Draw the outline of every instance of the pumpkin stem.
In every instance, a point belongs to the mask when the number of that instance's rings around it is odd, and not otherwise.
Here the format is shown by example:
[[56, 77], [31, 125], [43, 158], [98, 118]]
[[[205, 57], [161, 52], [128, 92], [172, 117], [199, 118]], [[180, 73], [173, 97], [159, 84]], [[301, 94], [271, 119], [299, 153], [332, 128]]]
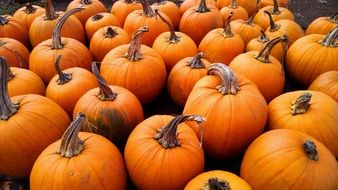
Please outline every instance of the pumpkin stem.
[[5, 58], [1, 56], [0, 59], [0, 79], [1, 83], [0, 88], [0, 109], [1, 113], [0, 118], [2, 120], [7, 120], [18, 111], [19, 107], [19, 103], [12, 103], [8, 94], [8, 81], [9, 75], [8, 77], [9, 71], [9, 66], [8, 66]]
[[73, 14], [80, 11], [84, 10], [84, 8], [74, 8], [65, 13], [58, 21], [53, 30], [52, 39], [52, 49], [62, 49], [63, 47], [63, 45], [61, 41], [61, 31], [62, 27], [68, 18]]
[[81, 0], [81, 4], [86, 5], [88, 5], [92, 3], [92, 1], [90, 0]]
[[154, 17], [156, 15], [154, 11], [149, 4], [148, 0], [140, 0], [140, 2], [142, 5], [143, 9], [143, 13], [148, 17]]
[[231, 0], [231, 4], [230, 4], [229, 8], [233, 9], [237, 9], [238, 7], [236, 0]]
[[255, 11], [249, 18], [246, 22], [247, 23], [245, 24], [252, 25], [253, 20], [257, 13], [258, 13], [258, 9], [255, 10]]
[[307, 157], [315, 161], [319, 160], [318, 159], [318, 155], [317, 148], [314, 142], [310, 140], [308, 140], [303, 144], [304, 148], [304, 149], [307, 155]]
[[191, 67], [192, 69], [196, 69], [205, 68], [205, 64], [203, 63], [202, 58], [204, 57], [204, 53], [203, 52], [199, 52], [201, 53], [196, 54], [191, 61], [189, 61], [187, 65]]
[[264, 30], [259, 31], [261, 32], [261, 34], [258, 38], [257, 40], [260, 42], [264, 43], [269, 41], [269, 39], [266, 35], [264, 31]]
[[322, 42], [320, 43], [326, 47], [337, 47], [337, 45], [336, 41], [338, 38], [338, 24], [333, 30], [328, 33], [322, 41]]
[[233, 72], [227, 65], [219, 63], [214, 63], [209, 66], [207, 74], [210, 75], [214, 75], [218, 76], [221, 80], [221, 84], [215, 88], [222, 94], [224, 95], [228, 94], [232, 94], [235, 95], [240, 89], [240, 87], [238, 83], [237, 84], [237, 79], [234, 73]]
[[203, 13], [210, 12], [210, 10], [207, 6], [206, 4], [206, 0], [200, 0], [199, 6], [198, 7], [196, 11], [196, 12]]
[[130, 4], [136, 1], [132, 0], [125, 0], [126, 5], [127, 4]]
[[98, 82], [100, 91], [98, 95], [98, 98], [103, 101], [112, 101], [116, 99], [117, 95], [117, 94], [113, 92], [111, 88], [109, 86], [106, 80], [100, 75], [98, 67], [96, 62], [93, 62], [92, 65], [92, 71], [96, 78], [97, 82]]
[[108, 38], [112, 38], [116, 36], [117, 35], [118, 35], [117, 31], [113, 28], [110, 26], [107, 28], [106, 34], [105, 32], [105, 37]]
[[62, 85], [67, 83], [72, 80], [72, 76], [71, 74], [62, 72], [60, 65], [61, 59], [62, 59], [62, 55], [59, 55], [56, 60], [55, 63], [55, 68], [57, 73], [59, 77], [59, 79], [57, 81], [58, 85]]
[[97, 21], [103, 18], [104, 16], [101, 14], [99, 13], [97, 14], [93, 16], [92, 16], [91, 20], [93, 21]]
[[125, 56], [131, 61], [137, 61], [143, 58], [142, 54], [141, 53], [141, 42], [142, 34], [149, 31], [149, 27], [147, 26], [142, 26], [144, 27], [140, 27], [133, 35], [132, 40], [128, 49], [128, 51]]
[[283, 49], [283, 58], [285, 55], [286, 51], [285, 47], [287, 48], [286, 44], [288, 40], [288, 37], [285, 35], [280, 36], [282, 37], [278, 37], [271, 40], [260, 50], [258, 54], [255, 58], [264, 63], [270, 63], [269, 56], [271, 51], [276, 44], [280, 42], [283, 43], [284, 48]]
[[4, 16], [0, 15], [0, 25], [4, 26], [5, 25], [10, 21]]
[[231, 27], [230, 22], [233, 15], [233, 11], [232, 13], [231, 11], [228, 17], [225, 21], [224, 29], [221, 33], [221, 35], [225, 38], [234, 36], [233, 35], [233, 34], [231, 30]]
[[277, 0], [273, 0], [273, 7], [274, 7], [271, 13], [271, 14], [278, 15], [280, 14], [280, 10], [279, 9]]
[[8, 67], [8, 76], [7, 80], [9, 81], [13, 79], [15, 77], [10, 67]]
[[313, 94], [307, 93], [302, 94], [302, 95], [292, 102], [291, 109], [291, 113], [294, 115], [302, 114], [306, 113], [308, 108], [309, 108], [310, 104], [309, 103], [311, 99], [312, 95]]
[[36, 12], [37, 8], [36, 8], [29, 2], [25, 4], [25, 7], [24, 12], [28, 14], [31, 14]]
[[52, 3], [52, 0], [46, 0], [45, 15], [44, 19], [47, 20], [55, 20], [58, 16], [59, 15], [55, 12], [54, 7]]
[[338, 12], [336, 12], [336, 13], [332, 15], [329, 19], [330, 22], [338, 24]]
[[271, 13], [267, 11], [264, 11], [264, 13], [266, 13], [268, 15], [270, 23], [270, 27], [269, 31], [272, 32], [279, 30], [280, 26], [281, 25], [275, 24], [275, 22], [273, 20]]
[[158, 141], [163, 147], [164, 148], [173, 148], [176, 146], [180, 146], [180, 143], [177, 138], [177, 133], [176, 135], [178, 125], [183, 122], [188, 121], [194, 121], [198, 123], [199, 124], [203, 123], [205, 120], [206, 119], [199, 115], [179, 115], [173, 119], [165, 126], [158, 129], [158, 133], [154, 136], [154, 139]]
[[179, 42], [180, 41], [180, 37], [176, 35], [175, 30], [172, 24], [167, 20], [160, 14], [158, 9], [156, 9], [155, 12], [161, 19], [163, 21], [167, 24], [170, 30], [170, 34], [169, 41], [168, 41], [170, 44], [173, 43], [175, 44]]
[[231, 190], [230, 185], [227, 181], [218, 179], [219, 178], [213, 177], [211, 178], [209, 178], [207, 182], [200, 188], [203, 190]]

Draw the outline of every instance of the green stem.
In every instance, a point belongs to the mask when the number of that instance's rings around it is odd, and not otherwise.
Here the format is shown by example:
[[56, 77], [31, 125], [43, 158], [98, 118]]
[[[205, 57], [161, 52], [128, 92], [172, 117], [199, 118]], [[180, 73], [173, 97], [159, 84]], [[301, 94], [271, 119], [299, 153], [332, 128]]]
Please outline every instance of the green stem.
[[303, 93], [302, 95], [292, 102], [291, 109], [292, 116], [293, 115], [303, 114], [306, 113], [310, 105], [309, 103], [311, 99], [312, 95], [313, 94], [307, 93]]
[[112, 101], [116, 99], [117, 95], [117, 94], [113, 92], [111, 88], [109, 86], [106, 80], [100, 75], [98, 67], [96, 62], [93, 62], [92, 65], [92, 71], [96, 78], [97, 82], [98, 82], [100, 91], [98, 95], [98, 98], [103, 101]]
[[231, 11], [228, 17], [225, 21], [224, 29], [221, 33], [222, 36], [226, 38], [228, 37], [232, 37], [234, 35], [231, 30], [231, 27], [230, 22], [233, 15], [233, 11], [232, 13]]
[[58, 16], [59, 15], [55, 12], [52, 2], [52, 0], [46, 0], [45, 16], [45, 20], [55, 20]]
[[277, 0], [273, 0], [273, 7], [274, 7], [271, 13], [275, 15], [279, 15], [280, 14], [280, 10], [279, 9]]
[[176, 35], [175, 30], [172, 24], [167, 20], [160, 14], [158, 9], [156, 9], [155, 12], [161, 19], [163, 21], [167, 24], [170, 30], [170, 34], [169, 41], [168, 41], [171, 45], [171, 43], [175, 44], [179, 42], [180, 41], [180, 37]]
[[105, 32], [105, 37], [108, 38], [112, 38], [116, 36], [117, 35], [118, 35], [117, 31], [113, 28], [110, 26], [107, 28], [106, 34]]
[[25, 4], [25, 7], [24, 12], [28, 14], [32, 14], [36, 12], [37, 8], [36, 8], [29, 2]]
[[307, 140], [303, 145], [308, 158], [310, 158], [312, 160], [317, 161], [318, 159], [318, 155], [317, 148], [314, 142], [310, 140]]
[[271, 32], [275, 32], [275, 31], [279, 30], [280, 26], [280, 25], [275, 24], [275, 22], [273, 20], [271, 13], [267, 11], [264, 11], [264, 13], [266, 13], [268, 15], [270, 23], [270, 27], [269, 31]]
[[271, 51], [276, 44], [280, 42], [284, 43], [283, 46], [283, 58], [285, 55], [287, 46], [284, 44], [288, 42], [288, 37], [285, 35], [280, 36], [282, 37], [278, 37], [271, 40], [263, 47], [255, 58], [262, 62], [266, 63], [270, 63], [269, 57], [271, 52]]
[[65, 84], [72, 80], [72, 76], [71, 74], [62, 72], [60, 64], [62, 57], [62, 55], [59, 55], [56, 60], [55, 63], [55, 68], [57, 73], [59, 77], [59, 79], [57, 81], [58, 84], [61, 85]]
[[336, 41], [338, 38], [338, 24], [333, 30], [328, 33], [322, 41], [322, 42], [320, 43], [326, 47], [337, 47], [337, 45]]
[[128, 53], [127, 51], [126, 56], [130, 61], [138, 61], [142, 59], [143, 57], [141, 53], [141, 44], [142, 34], [149, 31], [149, 27], [147, 26], [143, 26], [145, 27], [140, 27], [133, 35], [130, 45], [128, 49]]
[[210, 12], [210, 10], [207, 6], [206, 4], [206, 0], [200, 0], [200, 3], [196, 11], [196, 12], [203, 13]]
[[149, 0], [140, 0], [140, 2], [142, 5], [143, 9], [143, 13], [148, 17], [154, 17], [156, 15], [154, 11], [151, 7], [148, 1]]
[[191, 67], [193, 69], [198, 69], [205, 68], [205, 64], [203, 63], [202, 58], [204, 57], [204, 53], [203, 52], [199, 52], [201, 53], [196, 54], [191, 61], [189, 61], [187, 65]]
[[211, 177], [213, 178], [209, 178], [207, 182], [200, 188], [203, 190], [231, 190], [231, 188], [229, 182], [225, 181], [226, 180], [221, 180], [215, 177]]
[[10, 21], [5, 17], [1, 15], [0, 16], [0, 25], [4, 26], [5, 25]]
[[338, 12], [337, 12], [334, 14], [329, 18], [330, 22], [338, 24]]

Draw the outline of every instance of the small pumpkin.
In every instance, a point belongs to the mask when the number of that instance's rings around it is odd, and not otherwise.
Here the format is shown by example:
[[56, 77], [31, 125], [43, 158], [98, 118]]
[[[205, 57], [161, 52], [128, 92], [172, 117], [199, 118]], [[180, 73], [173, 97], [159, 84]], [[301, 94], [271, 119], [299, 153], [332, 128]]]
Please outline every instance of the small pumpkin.
[[14, 18], [20, 21], [26, 27], [27, 31], [29, 31], [31, 24], [35, 18], [45, 13], [45, 9], [37, 5], [32, 5], [31, 3], [27, 3], [24, 7], [22, 7], [16, 11], [13, 15], [13, 19]]
[[[270, 0], [261, 0], [261, 6], [264, 7], [269, 6], [273, 6], [274, 4], [274, 2]], [[289, 0], [277, 0], [278, 6], [285, 7], [287, 8], [289, 3]]]
[[154, 10], [158, 9], [159, 10], [169, 17], [175, 29], [178, 29], [181, 17], [181, 13], [179, 8], [175, 3], [171, 1], [161, 0], [156, 0], [156, 2], [152, 5], [151, 6]]
[[89, 124], [86, 117], [83, 113], [79, 113], [65, 132], [61, 139], [48, 146], [40, 155], [34, 164], [30, 177], [30, 189], [34, 190], [57, 189], [74, 189], [91, 190], [95, 189], [106, 190], [122, 190], [126, 189], [127, 179], [125, 168], [122, 156], [118, 150], [113, 144], [103, 137], [92, 133], [80, 132], [81, 127], [88, 127]]
[[237, 34], [232, 32], [230, 22], [232, 14], [230, 14], [225, 23], [224, 28], [218, 28], [211, 31], [204, 37], [199, 45], [198, 49], [200, 52], [204, 52], [206, 59], [214, 63], [219, 62], [228, 65], [235, 57], [244, 52], [245, 46], [241, 36]]
[[202, 117], [197, 115], [180, 115], [176, 117], [165, 115], [155, 115], [141, 122], [132, 132], [128, 139], [124, 154], [125, 156], [125, 162], [130, 176], [137, 189], [144, 190], [154, 190], [159, 189], [164, 190], [179, 189], [183, 189], [186, 184], [194, 177], [204, 171], [204, 157], [203, 150], [200, 146], [198, 138], [192, 129], [188, 125], [183, 122], [188, 121], [194, 121], [200, 124], [205, 120]]
[[[200, 0], [184, 0], [182, 4], [180, 6], [180, 11], [182, 15], [189, 9], [193, 7], [198, 6], [200, 4]], [[214, 6], [214, 7], [218, 8], [218, 6], [216, 0], [206, 0], [206, 5], [210, 6]]]
[[124, 44], [128, 44], [130, 41], [130, 37], [127, 32], [126, 32], [121, 28], [113, 26], [108, 26], [101, 28], [97, 31], [94, 34], [90, 42], [90, 52], [92, 53], [94, 60], [98, 61], [102, 61], [104, 57], [108, 52], [116, 47], [117, 47]]
[[320, 34], [324, 35], [328, 33], [332, 30], [337, 26], [338, 26], [338, 12], [337, 12], [330, 17], [320, 17], [311, 22], [308, 26], [305, 32], [305, 35], [314, 34]]
[[174, 26], [159, 13], [158, 10], [155, 10], [156, 14], [166, 23], [170, 29], [170, 32], [165, 32], [159, 35], [155, 40], [152, 48], [160, 53], [166, 65], [167, 72], [171, 72], [170, 71], [178, 61], [186, 57], [192, 56], [196, 54], [198, 52], [197, 47], [194, 41], [187, 35], [181, 32], [175, 32], [174, 27]]
[[6, 38], [4, 37], [11, 38], [12, 38], [20, 42], [26, 46], [26, 47], [30, 47], [30, 45], [28, 37], [28, 33], [26, 27], [18, 20], [9, 15], [0, 15], [0, 38]]
[[209, 60], [203, 59], [204, 55], [201, 51], [193, 57], [187, 57], [179, 61], [173, 68], [170, 73], [168, 78], [167, 85], [168, 91], [171, 98], [176, 104], [183, 107], [196, 82], [207, 74], [207, 69], [210, 64]]
[[23, 44], [16, 40], [11, 38], [0, 38], [0, 55], [6, 58], [7, 61], [10, 66], [13, 67], [28, 68], [29, 55], [30, 55], [28, 50]]
[[118, 18], [115, 16], [109, 13], [99, 13], [89, 18], [86, 23], [85, 26], [86, 33], [89, 40], [91, 40], [92, 37], [95, 32], [101, 28], [107, 26], [113, 26], [122, 27]]
[[226, 7], [222, 7], [224, 8], [220, 9], [220, 12], [224, 21], [225, 22], [227, 18], [228, 18], [231, 13], [233, 14], [230, 21], [239, 20], [237, 19], [246, 20], [248, 19], [248, 14], [244, 8], [240, 6], [237, 5], [237, 1], [235, 0], [231, 0], [231, 2], [230, 6]]
[[[249, 16], [253, 15], [255, 11], [257, 8], [257, 1], [253, 0], [237, 0], [237, 4], [242, 7], [246, 10]], [[222, 8], [230, 5], [232, 0], [216, 0], [217, 4], [217, 6], [220, 8], [218, 9], [222, 9]]]
[[321, 91], [321, 92], [325, 93], [335, 100], [337, 103], [338, 101], [338, 72], [336, 71], [328, 71], [318, 76], [311, 84], [309, 88], [309, 90]]
[[114, 15], [119, 18], [121, 24], [123, 27], [126, 18], [130, 13], [136, 10], [142, 10], [142, 4], [138, 2], [135, 0], [118, 0], [112, 5], [110, 13]]
[[298, 131], [287, 129], [281, 129], [277, 130], [273, 130], [265, 133], [256, 139], [249, 147], [245, 153], [241, 166], [240, 173], [241, 178], [248, 182], [253, 189], [266, 190], [274, 189], [275, 190], [290, 189], [297, 190], [305, 189], [309, 190], [326, 189], [338, 189], [338, 165], [336, 159], [325, 146], [314, 138]]

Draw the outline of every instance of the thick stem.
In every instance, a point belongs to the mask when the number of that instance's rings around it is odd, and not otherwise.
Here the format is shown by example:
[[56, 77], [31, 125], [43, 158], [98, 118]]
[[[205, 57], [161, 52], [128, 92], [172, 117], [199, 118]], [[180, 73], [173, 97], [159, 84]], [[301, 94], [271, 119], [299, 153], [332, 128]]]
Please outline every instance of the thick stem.
[[326, 47], [337, 47], [337, 45], [336, 41], [338, 38], [338, 24], [333, 30], [329, 32], [322, 41], [321, 44], [325, 46]]
[[203, 123], [205, 120], [205, 118], [204, 118], [199, 115], [179, 115], [173, 119], [165, 126], [158, 129], [158, 133], [153, 137], [166, 149], [167, 148], [172, 148], [178, 146], [180, 146], [180, 143], [177, 138], [177, 133], [176, 135], [178, 125], [183, 122], [188, 121], [194, 121], [198, 123], [199, 124]]
[[14, 75], [10, 67], [8, 67], [8, 76], [7, 80], [9, 81], [13, 79], [14, 79], [15, 76]]
[[336, 12], [336, 13], [332, 15], [329, 19], [330, 22], [338, 24], [338, 12]]
[[52, 0], [46, 0], [45, 15], [45, 20], [55, 20], [58, 16], [59, 15], [55, 12], [52, 2]]
[[59, 77], [59, 79], [57, 81], [58, 84], [61, 85], [65, 84], [72, 80], [72, 76], [71, 74], [62, 72], [60, 64], [62, 57], [62, 55], [59, 55], [56, 60], [55, 63], [55, 68], [57, 73]]
[[84, 8], [74, 8], [65, 13], [58, 21], [54, 28], [52, 36], [52, 49], [61, 49], [63, 48], [63, 44], [61, 42], [61, 31], [62, 27], [68, 18], [73, 14], [80, 11], [84, 10]]
[[149, 17], [154, 17], [156, 15], [154, 11], [151, 7], [148, 1], [149, 0], [140, 0], [141, 5], [142, 3], [143, 10], [143, 14], [144, 14]]
[[284, 57], [286, 52], [287, 46], [284, 44], [288, 42], [288, 37], [285, 35], [280, 36], [282, 37], [278, 37], [271, 40], [260, 50], [258, 54], [255, 58], [262, 62], [266, 63], [270, 63], [269, 56], [271, 51], [276, 44], [280, 42], [283, 43], [283, 57]]
[[229, 8], [233, 9], [237, 9], [238, 8], [236, 0], [231, 0], [231, 4], [230, 4]]
[[1, 56], [0, 59], [0, 83], [1, 81], [0, 90], [0, 119], [3, 120], [7, 120], [18, 111], [19, 107], [19, 103], [12, 103], [8, 94], [8, 81], [9, 67], [4, 57]]
[[275, 24], [275, 22], [273, 20], [271, 13], [267, 11], [264, 11], [264, 13], [266, 13], [268, 15], [270, 23], [270, 26], [269, 31], [272, 32], [273, 32], [277, 31], [280, 27], [280, 25]]
[[1, 15], [0, 16], [0, 25], [4, 26], [5, 25], [10, 21], [5, 17]]
[[228, 17], [225, 21], [224, 29], [221, 33], [222, 36], [226, 38], [228, 37], [232, 37], [233, 35], [232, 30], [231, 32], [231, 27], [230, 22], [233, 15], [233, 11], [232, 13], [231, 11]]
[[271, 10], [271, 14], [278, 15], [280, 14], [280, 10], [279, 9], [277, 0], [273, 0], [273, 7], [274, 7], [272, 11]]
[[118, 35], [117, 31], [113, 28], [110, 26], [107, 28], [106, 34], [105, 32], [105, 37], [108, 38], [112, 38], [116, 36], [117, 35]]
[[256, 9], [255, 11], [249, 18], [246, 22], [246, 24], [251, 25], [252, 25], [253, 20], [256, 15], [257, 14], [259, 9]]
[[266, 35], [264, 31], [264, 30], [259, 31], [261, 32], [261, 34], [258, 38], [257, 40], [260, 42], [264, 43], [269, 41], [269, 39]]
[[88, 5], [92, 3], [92, 1], [90, 0], [81, 0], [81, 4], [86, 5]]
[[231, 190], [230, 184], [226, 181], [225, 180], [221, 180], [215, 177], [211, 177], [213, 178], [209, 178], [207, 182], [200, 188], [203, 190]]
[[143, 26], [145, 27], [140, 27], [133, 35], [132, 40], [128, 49], [128, 53], [127, 51], [126, 56], [130, 61], [137, 61], [143, 58], [142, 54], [141, 53], [141, 44], [142, 34], [149, 31], [149, 27], [147, 26]]
[[189, 61], [187, 65], [191, 67], [192, 69], [196, 69], [205, 68], [205, 64], [203, 63], [202, 58], [204, 57], [204, 53], [203, 52], [199, 52], [201, 53], [196, 54], [191, 61]]
[[308, 140], [303, 144], [304, 148], [304, 149], [307, 155], [307, 157], [315, 161], [319, 160], [318, 159], [318, 155], [317, 148], [314, 142], [310, 140]]
[[36, 8], [29, 2], [25, 4], [25, 7], [24, 12], [28, 14], [32, 14], [36, 12], [37, 8]]
[[96, 78], [97, 82], [98, 82], [100, 91], [98, 95], [98, 98], [103, 101], [112, 101], [116, 99], [117, 95], [117, 94], [113, 92], [111, 88], [109, 86], [106, 80], [100, 75], [98, 67], [96, 62], [93, 62], [92, 65], [92, 71]]
[[93, 16], [92, 16], [91, 20], [93, 21], [97, 21], [103, 18], [104, 16], [101, 14], [99, 13], [97, 14]]
[[237, 79], [234, 73], [233, 72], [227, 65], [219, 63], [213, 63], [215, 64], [211, 64], [208, 69], [208, 75], [215, 75], [219, 77], [221, 81], [221, 84], [215, 88], [221, 93], [222, 95], [231, 94], [235, 95], [240, 89], [240, 87], [237, 81]]
[[308, 108], [309, 108], [310, 104], [309, 103], [311, 99], [312, 95], [313, 94], [307, 93], [302, 94], [302, 95], [292, 102], [291, 107], [291, 113], [294, 115], [302, 114], [306, 113]]
[[170, 44], [173, 43], [175, 44], [179, 42], [180, 41], [180, 37], [176, 35], [175, 30], [172, 24], [167, 20], [160, 14], [158, 9], [156, 9], [155, 12], [161, 19], [162, 20], [167, 24], [170, 30], [170, 34], [169, 41], [168, 41]]
[[196, 11], [197, 12], [201, 13], [210, 12], [210, 10], [207, 6], [206, 4], [206, 0], [200, 0], [199, 6], [198, 7]]

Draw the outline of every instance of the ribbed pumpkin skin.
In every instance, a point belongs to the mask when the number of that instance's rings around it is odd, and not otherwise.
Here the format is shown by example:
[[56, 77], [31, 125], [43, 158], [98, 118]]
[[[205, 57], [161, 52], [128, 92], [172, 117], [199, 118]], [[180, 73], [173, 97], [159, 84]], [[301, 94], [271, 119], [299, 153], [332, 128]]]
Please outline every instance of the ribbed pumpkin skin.
[[253, 39], [258, 37], [260, 35], [260, 31], [263, 29], [260, 26], [253, 23], [250, 24], [252, 25], [246, 24], [246, 21], [239, 19], [240, 20], [235, 20], [231, 22], [230, 21], [231, 29], [232, 31], [237, 34], [240, 35], [245, 45], [249, 43], [249, 41]]
[[236, 190], [252, 190], [252, 189], [249, 184], [242, 179], [238, 176], [232, 173], [225, 171], [217, 170], [213, 170], [211, 171], [205, 172], [200, 174], [193, 179], [185, 186], [184, 190], [201, 190], [201, 189], [210, 178], [216, 178], [219, 180], [223, 180], [228, 182], [231, 189]]
[[312, 83], [309, 88], [309, 90], [321, 91], [322, 92], [328, 95], [332, 98], [338, 103], [338, 72], [336, 71], [328, 71], [318, 76]]
[[[280, 190], [284, 189], [295, 190], [301, 190], [338, 189], [338, 166], [335, 158], [324, 145], [312, 137], [294, 130], [284, 129], [273, 130], [266, 133], [257, 138], [248, 148], [244, 156], [241, 167], [241, 177], [250, 184], [253, 189], [262, 190]], [[317, 148], [318, 154], [318, 159], [317, 161], [309, 159], [304, 150], [303, 145], [308, 139], [314, 142]]]
[[4, 37], [16, 39], [17, 40], [27, 47], [31, 46], [30, 45], [28, 36], [28, 32], [25, 26], [18, 20], [9, 15], [2, 15], [0, 16], [5, 17], [8, 21], [8, 23], [4, 25], [1, 25], [0, 23], [0, 38], [6, 38]]
[[176, 147], [165, 149], [155, 140], [153, 138], [157, 133], [159, 128], [167, 125], [174, 117], [167, 115], [155, 115], [141, 122], [133, 131], [129, 137], [124, 153], [126, 165], [131, 179], [138, 189], [143, 190], [179, 190], [184, 188], [185, 184], [189, 182], [192, 178], [202, 172], [204, 167], [204, 158], [203, 149], [199, 147], [199, 141], [193, 130], [187, 125], [183, 123], [179, 124], [177, 130], [177, 138], [181, 145]]
[[[7, 62], [11, 67], [15, 67], [28, 68], [29, 52], [28, 50], [23, 44], [16, 40], [11, 38], [0, 38], [0, 55], [4, 57], [7, 61]], [[21, 60], [21, 64], [20, 62]]]
[[[273, 1], [271, 0], [261, 0], [261, 5], [262, 7], [269, 6], [273, 6]], [[289, 0], [277, 0], [278, 6], [284, 7], [288, 7]]]
[[233, 16], [231, 17], [231, 21], [238, 20], [238, 19], [247, 20], [248, 18], [248, 14], [244, 8], [239, 6], [235, 9], [233, 9], [229, 7], [222, 7], [224, 8], [220, 9], [220, 12], [222, 16], [224, 23], [225, 21], [229, 16], [231, 12], [232, 14], [233, 12]]
[[122, 26], [123, 26], [126, 18], [130, 13], [136, 10], [142, 10], [142, 5], [143, 4], [134, 2], [132, 3], [128, 3], [124, 0], [117, 0], [113, 5], [111, 9], [111, 14], [112, 14], [118, 17]]
[[[250, 17], [254, 12], [256, 9], [256, 1], [254, 0], [236, 0], [238, 6], [240, 6], [244, 8], [247, 12]], [[231, 0], [216, 0], [217, 2], [217, 7], [218, 5], [219, 9], [221, 9], [226, 6], [229, 6], [231, 2]]]
[[284, 34], [288, 36], [288, 46], [290, 46], [298, 39], [304, 36], [304, 34], [303, 30], [296, 22], [288, 20], [283, 19], [276, 22], [275, 23], [282, 26], [278, 29], [278, 31], [271, 32], [269, 31], [270, 27], [265, 31], [266, 35], [271, 39], [276, 38], [274, 37], [279, 37]]
[[[338, 139], [338, 103], [331, 98], [327, 95], [321, 92], [313, 91], [295, 91], [293, 92], [286, 93], [278, 97], [269, 103], [268, 107], [269, 111], [268, 125], [269, 129], [294, 129], [312, 136], [318, 140], [322, 143], [338, 158], [338, 141], [335, 139]], [[290, 108], [293, 101], [294, 101], [305, 92], [312, 94], [308, 109], [305, 114], [292, 115]]]
[[36, 5], [31, 5], [36, 9], [34, 13], [27, 13], [25, 12], [26, 8], [25, 6], [19, 9], [14, 13], [13, 17], [21, 22], [26, 27], [27, 31], [29, 31], [31, 24], [34, 20], [37, 17], [45, 13], [45, 9], [41, 7]]
[[[267, 11], [271, 13], [273, 9], [273, 6], [268, 6], [261, 8], [256, 15], [253, 20], [253, 23], [260, 25], [265, 31], [270, 25], [269, 18], [267, 14], [263, 11]], [[276, 22], [283, 19], [288, 20], [294, 21], [295, 20], [293, 15], [292, 12], [285, 8], [281, 7], [279, 7], [280, 14], [276, 15], [277, 14], [271, 14], [274, 22], [275, 21]]]
[[[185, 0], [180, 6], [180, 11], [182, 15], [189, 9], [191, 8], [199, 5], [201, 0]], [[213, 6], [217, 8], [218, 8], [217, 2], [214, 0], [206, 0], [206, 3], [209, 8], [209, 6]]]
[[174, 2], [168, 1], [164, 1], [161, 3], [156, 3], [151, 6], [154, 9], [152, 10], [158, 9], [162, 12], [169, 17], [175, 29], [178, 29], [181, 17], [181, 13], [179, 8]]
[[126, 189], [126, 172], [122, 156], [116, 147], [106, 139], [101, 136], [92, 133], [80, 132], [79, 136], [84, 142], [84, 148], [81, 152], [80, 155], [69, 158], [61, 157], [61, 155], [55, 153], [58, 149], [60, 145], [60, 140], [56, 141], [45, 149], [41, 154], [35, 163], [30, 176], [30, 189], [35, 190], [57, 189], [60, 190], [78, 189], [87, 190], [122, 190]]
[[94, 17], [95, 15], [89, 18], [86, 23], [85, 26], [86, 33], [89, 40], [91, 40], [91, 39], [95, 32], [101, 28], [108, 26], [113, 26], [122, 27], [122, 26], [118, 18], [115, 16], [109, 13], [100, 13], [96, 15], [101, 15], [104, 17], [99, 20], [95, 20]]
[[305, 32], [305, 35], [314, 34], [320, 34], [325, 35], [329, 33], [332, 30], [338, 25], [338, 23], [330, 22], [329, 17], [320, 17], [316, 19], [309, 24]]
[[65, 111], [59, 106], [48, 98], [38, 95], [29, 94], [31, 95], [16, 96], [11, 98], [12, 102], [20, 102], [20, 107], [17, 113], [11, 116], [9, 120], [6, 121], [0, 120], [0, 133], [2, 136], [0, 139], [0, 163], [6, 163], [4, 164], [0, 164], [0, 172], [5, 175], [23, 177], [28, 177], [35, 161], [41, 152], [50, 144], [60, 138], [70, 122], [70, 121]]
[[[248, 52], [253, 51], [257, 51], [257, 52], [268, 42], [263, 43], [263, 42], [258, 41], [258, 38], [254, 38], [248, 42], [246, 46], [246, 50], [244, 51]], [[272, 49], [270, 53], [270, 55], [271, 55], [275, 58], [276, 58], [281, 64], [283, 60], [283, 45], [281, 43], [277, 43]]]
[[8, 81], [8, 93], [10, 97], [27, 94], [38, 94], [44, 96], [45, 94], [46, 88], [42, 80], [33, 72], [29, 70], [24, 69], [20, 68], [12, 67], [10, 68], [14, 76], [14, 78]]

